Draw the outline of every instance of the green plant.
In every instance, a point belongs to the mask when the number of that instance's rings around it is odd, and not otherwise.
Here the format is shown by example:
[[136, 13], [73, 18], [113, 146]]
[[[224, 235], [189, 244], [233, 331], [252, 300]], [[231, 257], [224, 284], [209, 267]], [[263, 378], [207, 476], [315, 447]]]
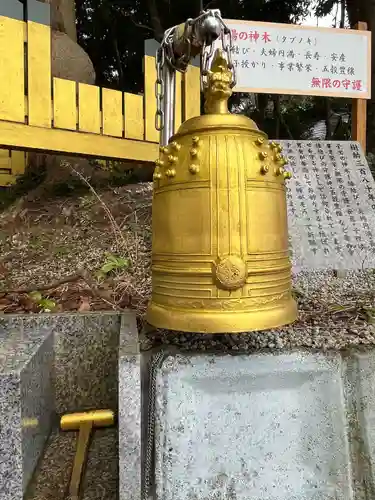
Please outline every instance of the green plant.
[[128, 269], [130, 266], [130, 259], [119, 256], [116, 256], [111, 254], [107, 254], [107, 258], [105, 262], [100, 269], [97, 274], [97, 278], [104, 278], [110, 274], [115, 271], [124, 270]]
[[36, 291], [29, 293], [29, 297], [38, 307], [42, 312], [52, 312], [56, 309], [57, 305], [56, 302], [50, 299], [43, 297], [43, 296], [40, 292]]
[[54, 248], [54, 253], [56, 257], [63, 257], [67, 255], [69, 255], [69, 248], [68, 248], [65, 246], [61, 245]]

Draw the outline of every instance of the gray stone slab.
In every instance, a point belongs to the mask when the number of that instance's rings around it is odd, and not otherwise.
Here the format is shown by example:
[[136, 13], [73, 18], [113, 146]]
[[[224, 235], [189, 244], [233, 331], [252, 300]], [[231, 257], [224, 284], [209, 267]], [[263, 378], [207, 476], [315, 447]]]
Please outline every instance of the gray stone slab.
[[375, 267], [375, 184], [365, 157], [358, 143], [352, 142], [280, 141], [284, 148], [284, 152], [290, 161], [289, 169], [293, 172], [293, 177], [288, 183], [288, 212], [290, 240], [292, 249], [292, 261], [295, 271], [302, 269], [359, 269]]
[[51, 24], [51, 16], [50, 7], [49, 3], [45, 3], [38, 0], [27, 0], [27, 13], [28, 21], [30, 21], [48, 26], [52, 25]]
[[22, 450], [23, 460], [23, 489], [25, 490], [31, 478], [45, 444], [50, 431], [54, 414], [54, 393], [52, 383], [53, 359], [53, 336], [49, 335], [32, 358], [21, 372], [21, 407], [22, 429], [22, 440], [23, 446]]
[[8, 17], [14, 19], [22, 21], [24, 20], [24, 8], [22, 2], [19, 0], [0, 0], [0, 16]]
[[360, 353], [362, 352], [353, 353], [346, 361], [346, 393], [348, 412], [348, 426], [350, 430], [350, 437], [352, 461], [353, 479], [356, 491], [356, 500], [366, 500], [369, 498], [375, 498], [375, 429], [374, 425], [375, 421], [375, 397], [374, 393], [375, 381], [375, 350]]
[[119, 372], [119, 460], [120, 482], [120, 500], [135, 500], [141, 498], [141, 455], [142, 451], [141, 440], [141, 357], [139, 347], [137, 326], [135, 314], [130, 313], [122, 316], [121, 330], [120, 335]]
[[156, 464], [155, 468], [157, 500], [237, 499], [241, 500], [289, 500], [315, 500], [352, 499], [351, 481], [340, 356], [302, 353], [259, 355], [219, 356], [215, 355], [169, 356], [157, 373], [156, 421], [155, 432]]
[[51, 385], [53, 362], [53, 340], [51, 332], [46, 329], [33, 328], [34, 321], [22, 317], [2, 317], [0, 327], [0, 484], [0, 500], [12, 500], [21, 499], [23, 494], [42, 452], [51, 427], [53, 416], [53, 390]]
[[55, 337], [55, 371], [56, 413], [61, 414], [66, 412], [83, 411], [95, 408], [97, 409], [108, 408], [117, 411], [118, 403], [118, 385], [117, 380], [119, 335], [120, 329], [120, 314], [112, 313], [81, 314], [50, 315], [51, 327]]
[[157, 51], [160, 46], [160, 42], [159, 44], [155, 39], [146, 39], [144, 42], [144, 51], [146, 56], [155, 57]]
[[[26, 333], [28, 338], [37, 337], [51, 332], [54, 337], [54, 371], [53, 380], [55, 392], [55, 406], [57, 414], [95, 408], [110, 408], [117, 412], [118, 398], [118, 386], [117, 377], [120, 322], [120, 313], [99, 313], [71, 314], [47, 314], [32, 316], [15, 316], [11, 318], [0, 319], [0, 336], [18, 335], [20, 327]], [[18, 356], [27, 356], [24, 348]], [[18, 358], [14, 356], [10, 361], [14, 365]]]
[[22, 448], [21, 425], [20, 396], [20, 380], [18, 374], [14, 373], [1, 374], [0, 383], [0, 488], [0, 499], [7, 500], [21, 499], [23, 491], [22, 466]]
[[[0, 316], [0, 341], [4, 348], [5, 342], [9, 348], [13, 340], [17, 343], [21, 340], [27, 342], [36, 340], [37, 341], [41, 341], [51, 334], [51, 328], [50, 315], [4, 315]], [[16, 362], [18, 358], [15, 356], [11, 359], [12, 364]], [[24, 348], [21, 354], [25, 352]]]

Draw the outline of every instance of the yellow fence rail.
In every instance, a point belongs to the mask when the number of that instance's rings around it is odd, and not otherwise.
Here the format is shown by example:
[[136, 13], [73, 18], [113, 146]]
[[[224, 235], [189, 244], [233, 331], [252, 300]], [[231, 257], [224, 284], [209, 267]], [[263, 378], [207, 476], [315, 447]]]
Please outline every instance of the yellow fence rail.
[[[153, 162], [158, 156], [158, 133], [155, 127], [155, 114], [156, 110], [155, 87], [156, 74], [154, 57], [144, 56], [145, 95], [137, 95], [51, 77], [51, 30], [49, 26], [30, 21], [26, 22], [0, 16], [0, 68], [3, 76], [0, 81], [0, 148], [8, 148], [12, 153], [3, 149], [0, 158], [0, 186], [12, 182], [25, 168], [25, 150], [56, 153], [102, 159], [127, 160], [137, 162]], [[177, 91], [176, 128], [184, 120], [200, 114], [200, 84], [199, 69], [192, 66], [185, 75], [177, 74]]]

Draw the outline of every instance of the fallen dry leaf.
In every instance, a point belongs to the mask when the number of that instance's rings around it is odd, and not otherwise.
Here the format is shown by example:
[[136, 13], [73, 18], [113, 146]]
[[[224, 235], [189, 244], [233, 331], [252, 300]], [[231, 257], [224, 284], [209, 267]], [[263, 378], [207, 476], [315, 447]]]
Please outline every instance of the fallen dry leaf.
[[11, 303], [6, 299], [0, 299], [0, 311], [3, 311], [9, 307]]
[[0, 263], [0, 276], [5, 277], [9, 272], [9, 271], [5, 266], [5, 265]]
[[79, 312], [86, 312], [91, 310], [91, 307], [90, 302], [88, 297], [81, 297], [81, 301], [79, 306], [78, 309]]

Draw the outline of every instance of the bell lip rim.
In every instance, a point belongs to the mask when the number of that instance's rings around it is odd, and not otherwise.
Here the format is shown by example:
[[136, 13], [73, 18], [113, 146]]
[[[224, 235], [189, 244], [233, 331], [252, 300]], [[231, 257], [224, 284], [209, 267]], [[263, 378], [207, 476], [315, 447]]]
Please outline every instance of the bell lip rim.
[[[263, 137], [264, 139], [268, 139], [268, 135], [257, 128], [252, 128], [251, 124], [256, 125], [254, 121], [243, 115], [234, 115], [229, 113], [227, 114], [209, 114], [192, 117], [181, 124], [177, 132], [171, 137], [170, 142], [172, 142], [178, 138], [193, 133], [217, 130], [226, 131], [240, 131], [252, 135]], [[216, 119], [220, 116], [220, 123], [210, 123], [212, 120], [212, 116]], [[227, 117], [232, 117], [228, 119]]]
[[[194, 310], [173, 308], [159, 304], [151, 299], [147, 309], [146, 320], [148, 324], [157, 329], [189, 333], [211, 334], [211, 335], [227, 333], [238, 334], [242, 334], [252, 332], [257, 332], [286, 327], [291, 325], [298, 320], [299, 313], [297, 304], [294, 298], [292, 298], [275, 308], [266, 309], [267, 317], [267, 321], [258, 319], [257, 317], [260, 311], [252, 310], [245, 310], [233, 312], [221, 310], [221, 311]], [[188, 316], [193, 316], [195, 321], [188, 320]]]

